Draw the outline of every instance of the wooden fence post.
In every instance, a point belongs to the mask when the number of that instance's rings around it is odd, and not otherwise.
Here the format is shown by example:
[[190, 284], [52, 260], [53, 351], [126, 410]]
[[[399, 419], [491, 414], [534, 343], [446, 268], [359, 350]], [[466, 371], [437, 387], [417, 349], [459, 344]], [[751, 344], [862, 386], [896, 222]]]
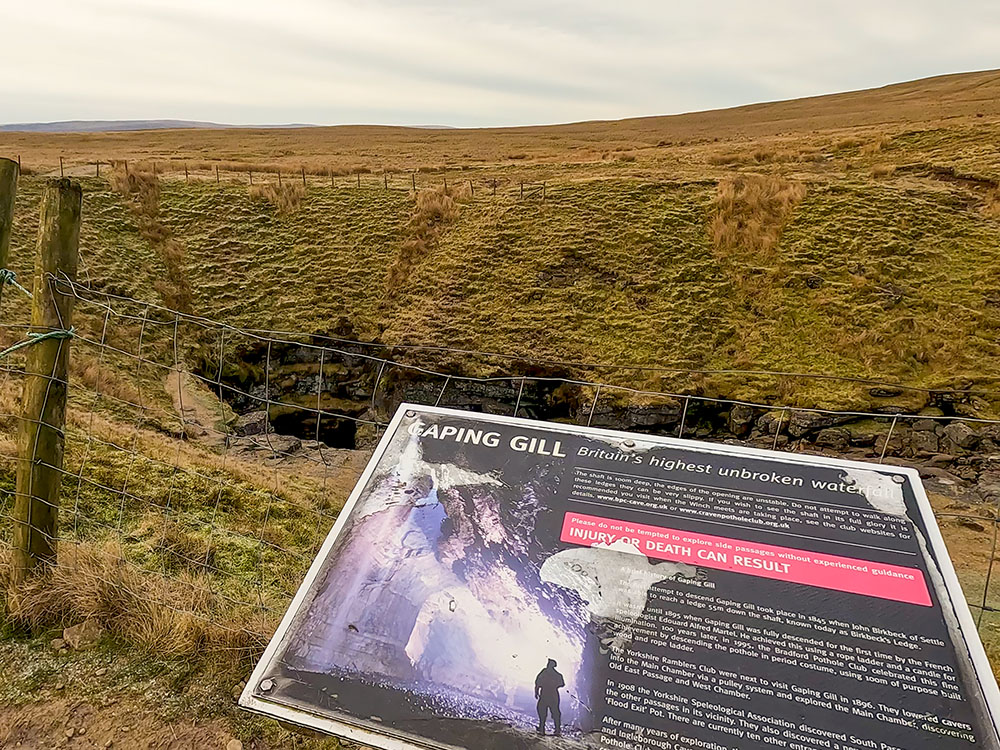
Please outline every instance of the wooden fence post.
[[101, 163], [99, 159], [96, 163], [96, 177], [100, 177], [100, 167]]
[[0, 269], [8, 269], [9, 247], [13, 221], [13, 215], [19, 170], [19, 165], [12, 160], [0, 157]]
[[307, 187], [306, 179], [306, 175], [304, 166], [301, 166], [301, 171], [303, 187]]
[[[27, 349], [22, 400], [22, 415], [18, 435], [18, 459], [13, 520], [13, 581], [19, 584], [38, 565], [55, 563], [59, 491], [63, 470], [64, 432], [70, 340], [54, 337], [33, 344]], [[64, 276], [75, 283], [78, 263], [78, 245], [83, 193], [78, 183], [65, 179], [51, 181], [43, 194], [35, 263], [31, 325], [34, 333], [67, 330], [71, 327], [74, 302], [72, 294], [55, 294], [49, 278]]]
[[221, 183], [220, 182], [219, 168], [217, 165], [215, 168], [215, 172], [217, 185]]
[[[249, 184], [253, 186], [253, 180], [252, 169], [250, 169], [249, 171], [248, 169], [249, 177]], [[280, 172], [279, 174], [279, 181], [280, 179]]]
[[184, 169], [185, 173], [185, 181], [188, 182], [189, 178], [188, 165], [185, 163]]
[[357, 179], [357, 187], [360, 188], [361, 186], [360, 175], [360, 171], [356, 173]]
[[124, 167], [126, 175], [129, 175], [129, 172], [128, 159], [124, 160]]
[[416, 189], [415, 172], [411, 172], [411, 180], [412, 188], [415, 192]]
[[282, 179], [280, 169], [278, 169], [277, 172], [277, 178], [279, 187], [283, 186], [282, 185]]
[[473, 197], [475, 194], [473, 183], [471, 179], [469, 181], [470, 193]]
[[60, 167], [60, 177], [64, 177], [64, 172], [63, 157], [61, 156], [59, 157]]

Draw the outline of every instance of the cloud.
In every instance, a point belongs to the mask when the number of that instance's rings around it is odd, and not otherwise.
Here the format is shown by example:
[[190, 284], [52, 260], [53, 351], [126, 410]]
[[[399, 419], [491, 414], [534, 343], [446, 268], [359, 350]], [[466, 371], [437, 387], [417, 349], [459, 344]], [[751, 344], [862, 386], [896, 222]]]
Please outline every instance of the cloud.
[[1000, 5], [979, 0], [950, 3], [907, 0], [819, 2], [715, 0], [686, 4], [647, 0], [458, 2], [439, 0], [372, 0], [363, 4], [335, 0], [170, 0], [40, 0], [5, 4], [0, 23], [14, 31], [8, 38], [6, 71], [0, 82], [4, 121], [55, 119], [173, 117], [234, 122], [378, 122], [408, 124], [505, 125], [671, 113], [859, 88], [940, 73], [993, 67], [1000, 37]]

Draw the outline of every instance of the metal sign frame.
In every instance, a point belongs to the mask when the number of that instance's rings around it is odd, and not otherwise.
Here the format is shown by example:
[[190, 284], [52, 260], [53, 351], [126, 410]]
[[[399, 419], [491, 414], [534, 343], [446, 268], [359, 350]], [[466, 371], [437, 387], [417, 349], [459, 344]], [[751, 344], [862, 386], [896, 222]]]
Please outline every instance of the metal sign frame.
[[478, 420], [489, 423], [545, 430], [555, 433], [589, 436], [606, 440], [631, 441], [713, 455], [754, 458], [795, 465], [870, 470], [903, 476], [909, 479], [927, 532], [930, 551], [946, 584], [943, 591], [935, 584], [943, 608], [949, 605], [959, 626], [955, 647], [965, 646], [996, 731], [1000, 735], [1000, 691], [961, 586], [918, 472], [913, 468], [791, 453], [558, 423], [404, 403], [398, 408], [312, 564], [276, 631], [250, 677], [238, 701], [240, 707], [278, 720], [386, 750], [422, 750], [451, 747], [437, 742], [415, 744], [412, 739], [396, 736], [388, 729], [377, 730], [373, 727], [334, 719], [260, 698], [253, 692], [268, 670], [312, 586], [405, 416], [427, 414]]

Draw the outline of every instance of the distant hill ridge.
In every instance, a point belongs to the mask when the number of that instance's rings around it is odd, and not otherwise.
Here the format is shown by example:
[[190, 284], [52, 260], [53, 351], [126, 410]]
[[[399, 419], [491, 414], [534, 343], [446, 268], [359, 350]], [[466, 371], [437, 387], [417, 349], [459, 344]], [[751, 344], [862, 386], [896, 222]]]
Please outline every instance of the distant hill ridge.
[[[153, 130], [186, 129], [220, 130], [237, 129], [294, 129], [320, 127], [313, 124], [300, 123], [239, 125], [200, 121], [166, 119], [164, 120], [77, 120], [31, 123], [15, 123], [0, 125], [0, 132], [69, 133], [122, 132]], [[420, 129], [454, 129], [450, 125], [411, 125], [406, 127]]]

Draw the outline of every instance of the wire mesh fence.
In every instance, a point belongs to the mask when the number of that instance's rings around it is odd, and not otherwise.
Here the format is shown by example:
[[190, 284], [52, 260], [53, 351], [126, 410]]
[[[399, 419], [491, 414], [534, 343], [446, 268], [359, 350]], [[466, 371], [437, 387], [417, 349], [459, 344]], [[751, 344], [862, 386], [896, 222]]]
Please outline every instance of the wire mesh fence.
[[19, 156], [15, 156], [21, 174], [51, 177], [110, 178], [115, 175], [147, 174], [163, 180], [222, 184], [239, 183], [251, 186], [285, 186], [289, 188], [321, 188], [408, 191], [428, 189], [442, 189], [462, 192], [471, 197], [504, 196], [545, 200], [547, 183], [528, 176], [516, 176], [508, 174], [487, 174], [478, 169], [448, 168], [442, 166], [411, 168], [376, 167], [364, 165], [346, 165], [328, 166], [320, 164], [296, 165], [245, 162], [191, 161], [116, 158], [84, 160], [61, 158], [58, 163], [22, 164]]
[[[922, 469], [947, 541], [991, 657], [998, 639], [1000, 601], [994, 574], [1000, 501], [1000, 421], [955, 414], [832, 410], [651, 390], [626, 384], [637, 372], [584, 363], [557, 363], [442, 347], [397, 347], [316, 335], [243, 329], [52, 276], [46, 279], [53, 294], [73, 298], [75, 311], [68, 381], [69, 397], [63, 463], [46, 467], [62, 475], [57, 538], [59, 554], [51, 573], [8, 592], [8, 614], [32, 624], [94, 620], [124, 639], [171, 653], [220, 652], [255, 657], [268, 640], [396, 406], [410, 402], [709, 440], [729, 441], [778, 450], [824, 452], [882, 462], [914, 463]], [[0, 516], [0, 556], [9, 567], [14, 526], [15, 470], [19, 462], [38, 460], [13, 438], [24, 419], [18, 402], [24, 376], [24, 347], [0, 356]], [[6, 347], [24, 340], [25, 324], [5, 323], [0, 329]], [[493, 374], [474, 376], [460, 366], [471, 357], [490, 364]], [[893, 385], [858, 377], [859, 388]], [[970, 392], [941, 392], [955, 401], [976, 396]], [[793, 376], [752, 371], [746, 377]], [[605, 379], [577, 375], [586, 372], [616, 375]]]

